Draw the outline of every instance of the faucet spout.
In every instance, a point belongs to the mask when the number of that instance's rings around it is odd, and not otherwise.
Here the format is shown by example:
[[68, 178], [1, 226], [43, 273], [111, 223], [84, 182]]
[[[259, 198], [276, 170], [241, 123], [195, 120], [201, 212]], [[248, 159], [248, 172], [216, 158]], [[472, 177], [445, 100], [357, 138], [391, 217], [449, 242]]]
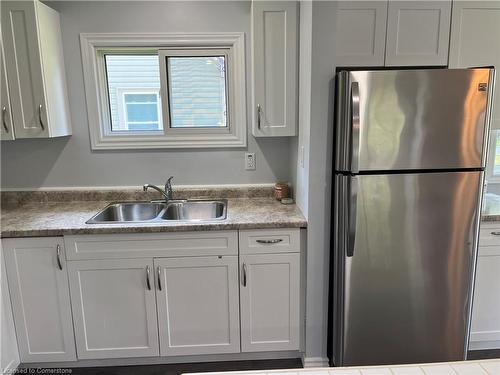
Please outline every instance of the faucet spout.
[[144, 185], [143, 186], [143, 191], [145, 192], [150, 188], [159, 192], [160, 192], [165, 199], [165, 201], [167, 204], [170, 199], [171, 201], [171, 194], [170, 196], [163, 190], [155, 185], [150, 184], [146, 184]]

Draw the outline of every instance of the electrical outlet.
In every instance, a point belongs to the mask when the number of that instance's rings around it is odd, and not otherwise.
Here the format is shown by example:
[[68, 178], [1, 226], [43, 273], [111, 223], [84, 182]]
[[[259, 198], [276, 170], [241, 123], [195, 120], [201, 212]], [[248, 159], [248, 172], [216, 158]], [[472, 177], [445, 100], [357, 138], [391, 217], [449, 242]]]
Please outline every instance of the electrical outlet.
[[256, 164], [255, 153], [245, 153], [245, 170], [255, 170], [256, 168]]

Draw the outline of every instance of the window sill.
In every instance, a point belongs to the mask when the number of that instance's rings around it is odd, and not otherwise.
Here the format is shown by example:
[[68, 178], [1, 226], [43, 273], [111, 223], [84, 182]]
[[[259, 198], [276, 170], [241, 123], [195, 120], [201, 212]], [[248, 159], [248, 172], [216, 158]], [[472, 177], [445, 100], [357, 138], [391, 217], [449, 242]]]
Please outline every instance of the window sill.
[[114, 150], [137, 149], [178, 149], [183, 148], [187, 149], [192, 148], [242, 148], [246, 147], [246, 137], [239, 137], [231, 134], [226, 135], [206, 136], [175, 136], [168, 139], [164, 137], [144, 137], [110, 136], [98, 139], [91, 139], [92, 150]]

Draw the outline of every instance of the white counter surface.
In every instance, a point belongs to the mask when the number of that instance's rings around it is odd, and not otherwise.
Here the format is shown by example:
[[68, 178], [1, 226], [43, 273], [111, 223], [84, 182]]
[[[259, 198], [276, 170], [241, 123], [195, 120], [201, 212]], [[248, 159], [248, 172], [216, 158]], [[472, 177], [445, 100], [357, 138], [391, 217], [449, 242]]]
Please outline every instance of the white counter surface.
[[333, 368], [309, 368], [303, 369], [246, 371], [234, 372], [221, 372], [203, 373], [214, 375], [314, 375], [500, 375], [500, 358], [498, 359], [441, 363], [410, 365], [378, 366], [365, 367]]

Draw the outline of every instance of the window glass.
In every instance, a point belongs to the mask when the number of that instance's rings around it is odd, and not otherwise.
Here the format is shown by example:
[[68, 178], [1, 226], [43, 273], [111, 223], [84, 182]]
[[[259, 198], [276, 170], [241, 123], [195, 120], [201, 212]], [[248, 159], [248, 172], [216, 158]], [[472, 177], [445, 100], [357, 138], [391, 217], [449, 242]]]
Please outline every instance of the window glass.
[[111, 132], [118, 132], [157, 131], [163, 129], [159, 96], [160, 83], [158, 55], [128, 55], [106, 54], [105, 61], [111, 121]]
[[191, 57], [167, 57], [167, 70], [169, 97], [170, 128], [214, 128], [227, 127], [226, 67], [225, 56], [211, 56], [205, 57], [193, 56]]

